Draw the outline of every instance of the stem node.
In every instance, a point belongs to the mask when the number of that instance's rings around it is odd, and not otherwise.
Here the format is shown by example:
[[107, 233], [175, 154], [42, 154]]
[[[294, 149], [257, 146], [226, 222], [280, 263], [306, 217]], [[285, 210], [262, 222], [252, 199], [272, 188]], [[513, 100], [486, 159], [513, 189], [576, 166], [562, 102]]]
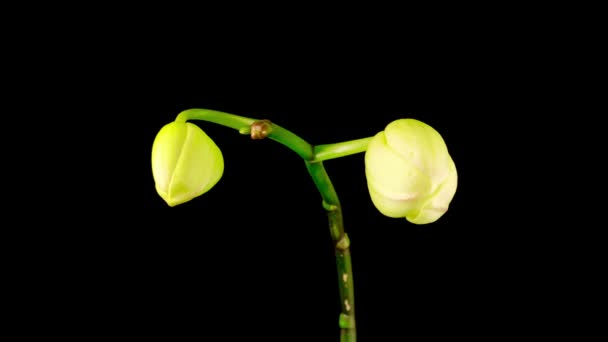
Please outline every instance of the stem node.
[[251, 139], [256, 140], [258, 140], [266, 138], [272, 131], [272, 123], [268, 120], [260, 120], [253, 123], [250, 128], [250, 133]]
[[330, 204], [324, 200], [323, 199], [322, 204], [323, 208], [327, 211], [335, 211], [339, 208], [336, 205]]
[[336, 244], [336, 247], [341, 250], [343, 251], [348, 249], [350, 245], [350, 241], [347, 234], [345, 232], [344, 234]]
[[355, 327], [355, 321], [353, 317], [349, 315], [342, 313], [339, 317], [339, 324], [340, 328], [345, 329], [350, 329]]

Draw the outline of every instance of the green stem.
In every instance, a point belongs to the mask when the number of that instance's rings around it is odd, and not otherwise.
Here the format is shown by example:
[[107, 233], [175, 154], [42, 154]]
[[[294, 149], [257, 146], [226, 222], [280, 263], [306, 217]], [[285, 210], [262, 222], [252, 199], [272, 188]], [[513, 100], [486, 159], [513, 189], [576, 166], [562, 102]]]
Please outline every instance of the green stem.
[[315, 161], [321, 161], [338, 158], [349, 155], [366, 151], [369, 144], [373, 137], [364, 138], [355, 140], [332, 144], [318, 145], [314, 147]]
[[176, 117], [175, 121], [180, 122], [184, 122], [190, 120], [199, 120], [211, 122], [238, 130], [250, 127], [253, 123], [257, 121], [256, 119], [248, 118], [214, 110], [204, 109], [189, 109], [184, 111], [183, 111]]
[[337, 266], [341, 305], [341, 313], [339, 319], [339, 324], [341, 329], [340, 338], [340, 342], [356, 342], [356, 337], [353, 276], [351, 258], [349, 249], [350, 243], [349, 239], [344, 230], [341, 206], [337, 194], [325, 169], [322, 162], [306, 162], [307, 168], [323, 199], [323, 206], [326, 210], [328, 215], [331, 236], [334, 243], [336, 262]]
[[271, 126], [271, 132], [267, 137], [282, 144], [289, 148], [296, 153], [302, 158], [306, 161], [313, 160], [314, 158], [314, 151], [313, 146], [308, 143], [295, 134], [273, 123]]
[[[211, 122], [238, 130], [242, 134], [249, 134], [253, 123], [264, 121], [256, 119], [244, 117], [213, 110], [205, 109], [189, 109], [181, 112], [174, 121], [183, 122], [190, 120], [199, 120]], [[312, 160], [314, 157], [313, 147], [304, 140], [295, 134], [273, 123], [268, 122], [269, 130], [268, 138], [276, 141], [284, 145], [292, 150], [305, 160]]]
[[266, 120], [259, 120], [207, 109], [190, 109], [182, 112], [177, 116], [176, 121], [183, 122], [190, 120], [204, 120], [239, 130], [240, 134], [251, 134], [252, 138], [257, 139], [267, 137], [287, 147], [304, 159], [307, 168], [323, 200], [323, 206], [327, 212], [329, 221], [330, 233], [334, 244], [341, 302], [341, 313], [339, 317], [340, 335], [340, 342], [356, 342], [353, 276], [351, 259], [349, 247], [350, 241], [344, 229], [341, 207], [337, 194], [321, 160], [331, 159], [365, 151], [371, 138], [360, 139], [341, 143], [313, 146], [292, 132]]

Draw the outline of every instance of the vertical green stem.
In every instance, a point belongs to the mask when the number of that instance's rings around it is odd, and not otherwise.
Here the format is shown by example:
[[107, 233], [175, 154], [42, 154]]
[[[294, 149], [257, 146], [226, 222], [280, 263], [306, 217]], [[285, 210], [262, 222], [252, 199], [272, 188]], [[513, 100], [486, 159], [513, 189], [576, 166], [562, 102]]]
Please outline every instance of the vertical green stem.
[[306, 165], [309, 172], [323, 199], [323, 206], [327, 211], [331, 236], [334, 244], [340, 294], [341, 312], [339, 319], [340, 333], [340, 342], [356, 342], [356, 336], [354, 298], [353, 276], [351, 259], [349, 247], [350, 243], [348, 236], [344, 231], [342, 212], [337, 194], [326, 171], [322, 162], [311, 162], [307, 161]]

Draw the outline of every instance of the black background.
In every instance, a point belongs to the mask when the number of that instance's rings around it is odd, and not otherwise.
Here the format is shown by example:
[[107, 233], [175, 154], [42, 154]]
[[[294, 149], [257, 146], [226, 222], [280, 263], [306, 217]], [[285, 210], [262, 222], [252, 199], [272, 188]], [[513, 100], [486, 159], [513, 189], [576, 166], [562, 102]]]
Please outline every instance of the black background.
[[[80, 127], [60, 136], [65, 157], [79, 167], [65, 169], [48, 165], [51, 173], [68, 178], [71, 185], [38, 201], [54, 208], [48, 216], [59, 228], [32, 233], [45, 256], [35, 264], [44, 272], [36, 276], [48, 286], [39, 296], [59, 322], [48, 328], [81, 337], [114, 336], [177, 338], [183, 335], [196, 340], [338, 341], [339, 300], [333, 250], [322, 202], [299, 156], [270, 140], [253, 141], [231, 129], [204, 122], [195, 122], [221, 147], [226, 167], [221, 181], [205, 195], [170, 209], [155, 192], [150, 163], [151, 147], [157, 132], [183, 109], [204, 108], [273, 121], [316, 145], [373, 136], [393, 120], [410, 117], [431, 125], [443, 136], [459, 173], [458, 189], [448, 212], [436, 223], [420, 226], [382, 216], [374, 207], [367, 192], [362, 153], [324, 163], [342, 202], [346, 232], [350, 235], [355, 284], [357, 329], [360, 341], [404, 340], [415, 336], [479, 338], [509, 337], [536, 323], [536, 312], [547, 309], [546, 294], [531, 280], [548, 268], [536, 268], [547, 260], [523, 262], [533, 234], [521, 224], [513, 225], [513, 199], [521, 199], [525, 185], [514, 180], [526, 169], [503, 170], [520, 156], [514, 142], [501, 139], [503, 131], [519, 134], [528, 128], [511, 120], [522, 117], [518, 102], [525, 95], [514, 63], [504, 63], [505, 51], [482, 37], [463, 41], [465, 31], [417, 40], [414, 33], [404, 40], [354, 34], [309, 40], [307, 33], [284, 41], [280, 37], [267, 44], [255, 37], [224, 43], [221, 48], [209, 48], [208, 42], [178, 44], [169, 48], [154, 44], [142, 46], [140, 36], [107, 50], [86, 48], [79, 56], [100, 56], [67, 81], [75, 91], [63, 93], [63, 108], [82, 108], [71, 123]], [[522, 298], [535, 297], [524, 304]]]
[[199, 107], [270, 120], [291, 130], [315, 145], [372, 136], [396, 118], [411, 117], [428, 123], [442, 133], [459, 174], [458, 189], [448, 212], [436, 223], [420, 226], [382, 216], [373, 206], [367, 193], [362, 154], [325, 162], [340, 198], [353, 257], [358, 335], [360, 342], [445, 339], [492, 340], [574, 332], [578, 340], [601, 315], [603, 240], [594, 236], [604, 230], [601, 224], [588, 221], [601, 211], [601, 155], [592, 149], [604, 135], [591, 133], [593, 126], [584, 114], [602, 114], [596, 109], [585, 109], [599, 88], [578, 78], [599, 76], [590, 61], [597, 55], [587, 33], [576, 32], [578, 18], [585, 18], [584, 29], [597, 24], [584, 13], [559, 13], [559, 8], [523, 6], [469, 7], [431, 4], [428, 9], [357, 6], [281, 8], [256, 4], [251, 9], [231, 4], [227, 11], [161, 7], [69, 9], [60, 17], [39, 6], [28, 8], [20, 26], [10, 24], [4, 35], [4, 103], [17, 102], [2, 118], [17, 121], [3, 126], [4, 179], [3, 248], [7, 270], [2, 283], [17, 286], [5, 296], [16, 304], [8, 316], [23, 325], [19, 333], [79, 340], [132, 338], [142, 339], [222, 341], [337, 341], [339, 298], [332, 245], [320, 199], [299, 157], [273, 141], [253, 141], [230, 129], [197, 121], [223, 151], [226, 168], [221, 181], [204, 196], [170, 209], [155, 192], [150, 163], [151, 146], [157, 131], [184, 109]]
[[463, 336], [493, 334], [506, 328], [497, 316], [512, 298], [512, 292], [504, 290], [509, 270], [504, 263], [508, 257], [500, 251], [511, 233], [493, 219], [492, 190], [485, 187], [481, 160], [489, 148], [478, 141], [488, 117], [480, 116], [486, 102], [479, 99], [484, 88], [460, 68], [447, 68], [438, 56], [401, 60], [397, 55], [387, 68], [382, 58], [370, 62], [352, 61], [341, 65], [347, 56], [327, 58], [322, 55], [309, 57], [281, 70], [280, 60], [257, 64], [223, 63], [218, 70], [182, 73], [193, 78], [188, 82], [163, 78], [134, 83], [138, 93], [125, 92], [124, 106], [110, 115], [118, 126], [129, 115], [137, 118], [119, 138], [121, 159], [104, 166], [121, 184], [108, 184], [110, 196], [98, 215], [106, 224], [85, 234], [88, 239], [81, 247], [86, 251], [92, 246], [98, 252], [86, 267], [92, 278], [84, 282], [97, 291], [94, 303], [113, 313], [105, 322], [110, 327], [126, 326], [133, 334], [182, 333], [205, 336], [218, 334], [230, 340], [255, 336], [263, 340], [287, 340], [286, 335], [302, 341], [337, 341], [339, 304], [333, 249], [321, 200], [299, 156], [273, 141], [253, 141], [231, 129], [204, 122], [196, 122], [218, 144], [225, 158], [225, 174], [211, 191], [192, 201], [171, 209], [155, 192], [150, 165], [151, 145], [158, 130], [186, 108], [207, 108], [272, 121], [295, 132], [314, 145], [373, 136], [393, 120], [409, 116], [428, 123], [442, 134], [459, 171], [459, 187], [448, 212], [436, 223], [419, 227], [404, 220], [384, 217], [375, 209], [368, 195], [362, 153], [324, 163], [342, 201], [346, 229], [351, 239], [355, 286], [358, 333], [361, 341], [376, 341], [395, 336]]

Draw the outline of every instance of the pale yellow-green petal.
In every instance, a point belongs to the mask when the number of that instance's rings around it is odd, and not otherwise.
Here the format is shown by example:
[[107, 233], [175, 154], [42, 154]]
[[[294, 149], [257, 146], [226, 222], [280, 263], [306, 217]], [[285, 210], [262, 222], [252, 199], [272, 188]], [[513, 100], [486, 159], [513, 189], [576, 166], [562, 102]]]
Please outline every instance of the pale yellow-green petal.
[[403, 158], [392, 149], [387, 146], [384, 132], [379, 132], [371, 141], [365, 155], [365, 168], [367, 181], [370, 187], [383, 196], [393, 200], [410, 200], [424, 196], [431, 190], [431, 184], [429, 180], [425, 175], [421, 174], [420, 170]]
[[448, 209], [457, 189], [458, 177], [454, 162], [450, 159], [450, 165], [448, 177], [439, 187], [436, 192], [429, 197], [422, 206], [420, 210], [412, 215], [406, 215], [406, 219], [412, 223], [417, 224], [426, 224], [434, 222], [440, 218]]
[[216, 184], [222, 176], [224, 167], [223, 157], [217, 145], [197, 126], [191, 123], [177, 122], [172, 122], [161, 129], [156, 138], [153, 147], [152, 160], [153, 172], [157, 191], [169, 206], [174, 206], [188, 201], [206, 192]]
[[370, 197], [374, 205], [383, 215], [394, 218], [402, 218], [413, 212], [417, 212], [420, 205], [421, 198], [417, 198], [402, 200], [393, 199], [385, 196], [374, 190], [374, 189], [368, 182], [368, 188], [370, 195]]
[[456, 190], [457, 184], [457, 176], [456, 169], [441, 135], [429, 125], [414, 119], [400, 119], [390, 123], [383, 132], [378, 133], [371, 141], [365, 155], [366, 174], [369, 192], [373, 203], [382, 214], [391, 217], [404, 217], [409, 221], [416, 224], [425, 224], [433, 222], [440, 218], [447, 210]]
[[168, 194], [169, 187], [172, 177], [180, 156], [180, 152], [183, 146], [187, 136], [187, 127], [185, 123], [172, 122], [162, 127], [157, 134], [152, 147], [152, 170], [157, 190], [164, 199]]
[[443, 139], [439, 133], [432, 127], [420, 121], [413, 119], [400, 119], [392, 122], [386, 127], [385, 131], [387, 144], [397, 153], [409, 162], [416, 166], [422, 173], [428, 177], [433, 185], [431, 192], [435, 191], [436, 187], [444, 181], [447, 176], [449, 169], [449, 156], [447, 148]]

